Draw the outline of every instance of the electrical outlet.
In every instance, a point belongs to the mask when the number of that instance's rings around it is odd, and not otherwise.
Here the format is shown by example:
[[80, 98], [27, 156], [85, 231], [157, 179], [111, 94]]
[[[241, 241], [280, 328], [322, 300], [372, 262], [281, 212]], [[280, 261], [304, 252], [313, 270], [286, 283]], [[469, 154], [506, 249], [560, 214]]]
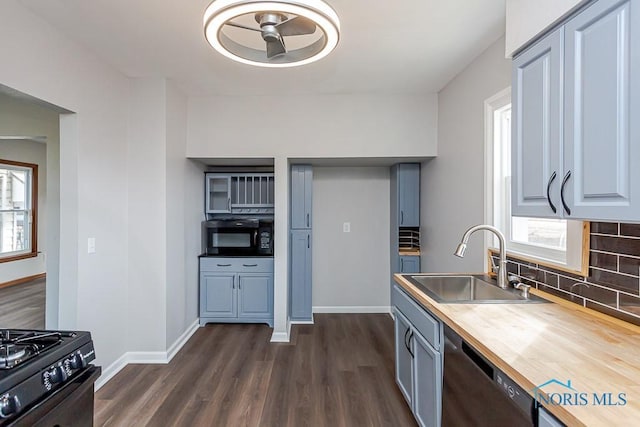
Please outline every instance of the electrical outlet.
[[344, 223], [343, 224], [343, 232], [345, 233], [349, 233], [351, 227], [350, 222], [346, 222]]

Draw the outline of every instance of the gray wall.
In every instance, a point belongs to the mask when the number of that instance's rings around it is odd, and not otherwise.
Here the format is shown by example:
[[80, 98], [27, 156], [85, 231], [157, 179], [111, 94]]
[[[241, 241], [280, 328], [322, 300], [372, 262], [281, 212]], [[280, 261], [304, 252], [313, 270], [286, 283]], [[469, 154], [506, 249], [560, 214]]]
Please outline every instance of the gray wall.
[[452, 255], [464, 231], [470, 226], [484, 222], [484, 101], [498, 92], [510, 86], [510, 61], [504, 58], [504, 38], [501, 38], [480, 55], [438, 94], [438, 157], [424, 163], [422, 167], [421, 182], [421, 234], [423, 251], [422, 270], [429, 272], [484, 271], [483, 235], [477, 233], [471, 237], [468, 250], [463, 260]]
[[[387, 311], [389, 304], [389, 196], [389, 167], [314, 167], [313, 190], [313, 299], [314, 311], [341, 311], [340, 307], [358, 307], [354, 311]], [[351, 222], [351, 232], [343, 233], [343, 222]]]

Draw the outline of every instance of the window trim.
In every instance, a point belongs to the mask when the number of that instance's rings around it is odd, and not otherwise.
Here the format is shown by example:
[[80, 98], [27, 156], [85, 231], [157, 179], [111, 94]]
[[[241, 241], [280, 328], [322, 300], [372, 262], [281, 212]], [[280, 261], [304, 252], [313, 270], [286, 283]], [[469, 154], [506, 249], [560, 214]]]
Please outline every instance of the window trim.
[[[503, 108], [508, 104], [511, 104], [511, 87], [507, 87], [484, 101], [484, 177], [485, 191], [484, 204], [485, 224], [496, 224], [494, 213], [495, 208], [494, 187], [494, 112]], [[575, 225], [582, 227], [581, 250], [570, 252], [567, 246], [567, 265], [534, 255], [506, 250], [508, 256], [522, 261], [534, 263], [558, 270], [584, 276], [588, 275], [590, 242], [589, 238], [590, 222], [582, 221]], [[484, 242], [485, 265], [490, 266], [490, 250], [496, 251], [494, 236], [489, 233], [485, 233]], [[507, 203], [510, 203], [510, 193], [507, 197]], [[508, 240], [511, 236], [505, 236]]]
[[38, 255], [37, 244], [38, 204], [38, 165], [36, 164], [3, 159], [0, 159], [0, 165], [15, 166], [31, 169], [31, 224], [30, 226], [31, 230], [30, 238], [31, 250], [28, 252], [12, 255], [4, 256], [0, 253], [0, 263], [10, 262], [25, 259], [36, 257]]

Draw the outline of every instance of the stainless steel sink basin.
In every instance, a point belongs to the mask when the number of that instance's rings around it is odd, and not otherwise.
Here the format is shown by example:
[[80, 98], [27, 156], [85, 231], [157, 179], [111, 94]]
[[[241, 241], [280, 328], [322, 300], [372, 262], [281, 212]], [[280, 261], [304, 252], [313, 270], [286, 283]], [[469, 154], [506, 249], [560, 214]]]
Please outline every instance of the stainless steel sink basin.
[[521, 292], [515, 289], [501, 289], [495, 284], [481, 278], [486, 276], [468, 275], [404, 275], [404, 277], [409, 279], [414, 285], [424, 292], [430, 297], [440, 303], [539, 303], [548, 301], [533, 295], [524, 298]]

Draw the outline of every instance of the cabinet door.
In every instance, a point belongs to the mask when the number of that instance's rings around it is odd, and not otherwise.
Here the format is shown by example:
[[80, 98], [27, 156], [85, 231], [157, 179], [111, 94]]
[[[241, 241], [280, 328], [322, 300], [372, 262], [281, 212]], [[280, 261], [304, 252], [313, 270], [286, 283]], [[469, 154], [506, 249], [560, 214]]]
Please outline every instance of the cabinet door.
[[309, 165], [293, 165], [291, 168], [291, 229], [310, 229], [312, 222], [312, 167]]
[[413, 356], [409, 347], [409, 337], [411, 333], [411, 327], [409, 321], [396, 309], [394, 310], [395, 318], [395, 369], [396, 381], [402, 394], [410, 407], [412, 407], [413, 387]]
[[412, 335], [411, 344], [414, 354], [413, 388], [414, 410], [414, 415], [419, 425], [425, 427], [440, 426], [441, 418], [442, 382], [443, 382], [442, 371], [442, 356], [416, 331]]
[[558, 420], [542, 407], [538, 407], [538, 427], [564, 427], [564, 424]]
[[399, 259], [400, 263], [399, 270], [400, 273], [420, 273], [420, 256], [400, 256]]
[[207, 213], [227, 213], [231, 212], [231, 177], [226, 175], [212, 174], [206, 174], [206, 209]]
[[264, 274], [238, 273], [238, 318], [270, 318], [273, 314], [273, 282], [272, 275]]
[[237, 295], [235, 287], [236, 283], [235, 280], [236, 276], [234, 273], [202, 273], [200, 277], [200, 317], [237, 317], [237, 305], [236, 301]]
[[546, 217], [561, 216], [562, 210], [559, 194], [560, 185], [562, 180], [561, 160], [562, 140], [561, 128], [562, 100], [562, 50], [563, 31], [561, 27], [541, 40], [514, 60], [512, 68], [512, 151], [511, 206], [513, 216], [527, 216]]
[[311, 232], [308, 230], [291, 230], [290, 259], [290, 316], [292, 320], [312, 320], [312, 299], [311, 240]]
[[398, 216], [399, 226], [408, 227], [419, 227], [420, 223], [420, 210], [419, 206], [420, 192], [420, 164], [398, 164], [398, 190], [399, 208]]
[[565, 27], [565, 82], [566, 99], [565, 112], [564, 165], [567, 176], [564, 197], [571, 213], [566, 212], [564, 216], [585, 219], [637, 221], [640, 216], [640, 123], [637, 118], [640, 113], [640, 81], [637, 77], [640, 73], [640, 4], [627, 0], [599, 0], [568, 22]]

